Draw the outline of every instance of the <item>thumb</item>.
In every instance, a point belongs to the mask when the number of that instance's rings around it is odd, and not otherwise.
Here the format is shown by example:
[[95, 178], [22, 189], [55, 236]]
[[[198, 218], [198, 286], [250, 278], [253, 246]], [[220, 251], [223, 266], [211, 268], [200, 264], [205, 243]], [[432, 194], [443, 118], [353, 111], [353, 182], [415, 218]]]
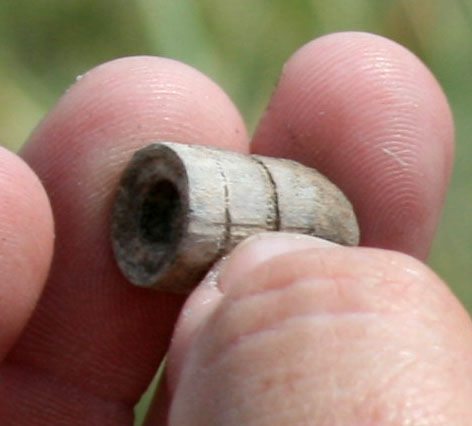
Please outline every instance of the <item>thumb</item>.
[[398, 253], [372, 249], [329, 246], [316, 239], [275, 235], [255, 238], [239, 247], [225, 264], [218, 278], [218, 288], [203, 284], [189, 300], [177, 328], [169, 360], [169, 425], [297, 425], [438, 424], [459, 425], [472, 424], [472, 327], [468, 316], [444, 283], [425, 266], [414, 259]]

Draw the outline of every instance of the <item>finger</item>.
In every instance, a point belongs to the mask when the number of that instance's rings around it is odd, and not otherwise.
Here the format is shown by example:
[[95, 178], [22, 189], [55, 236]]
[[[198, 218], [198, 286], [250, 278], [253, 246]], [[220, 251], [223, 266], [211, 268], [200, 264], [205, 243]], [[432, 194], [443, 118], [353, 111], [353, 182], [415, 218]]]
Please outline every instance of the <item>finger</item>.
[[339, 33], [320, 38], [308, 44], [295, 53], [285, 66], [276, 91], [254, 137], [253, 150], [258, 153], [292, 158], [314, 167], [326, 175], [342, 188], [355, 207], [361, 230], [361, 244], [403, 251], [421, 259], [427, 256], [438, 221], [451, 168], [453, 152], [453, 124], [446, 98], [432, 75], [416, 57], [404, 48], [384, 38], [364, 33]]
[[[130, 286], [118, 271], [112, 256], [109, 240], [109, 214], [119, 175], [133, 151], [153, 141], [162, 140], [213, 145], [240, 151], [247, 151], [247, 136], [240, 116], [225, 94], [215, 84], [192, 68], [171, 60], [146, 57], [138, 57], [114, 61], [92, 70], [72, 87], [34, 133], [23, 154], [42, 180], [50, 196], [57, 224], [56, 253], [44, 296], [25, 334], [10, 355], [0, 383], [0, 400], [8, 398], [8, 403], [1, 401], [0, 414], [20, 417], [23, 422], [46, 424], [49, 418], [72, 424], [129, 424], [133, 406], [151, 379], [167, 347], [172, 328], [183, 298], [145, 290]], [[64, 400], [63, 395], [68, 393], [76, 397]]]
[[[472, 328], [469, 317], [443, 282], [422, 264], [410, 257], [396, 252], [363, 248], [321, 247], [315, 239], [311, 247], [300, 252], [300, 244], [283, 238], [279, 256], [274, 251], [261, 263], [239, 271], [231, 266], [235, 262], [239, 265], [252, 262], [254, 253], [260, 253], [268, 247], [268, 241], [254, 240], [236, 253], [229, 260], [219, 280], [224, 292], [203, 318], [198, 314], [200, 305], [186, 303], [186, 322], [197, 312], [198, 326], [179, 371], [169, 382], [173, 397], [169, 415], [169, 425], [244, 424], [265, 425], [308, 424], [437, 424], [459, 425], [472, 423], [471, 401], [472, 395]], [[288, 247], [291, 243], [294, 251], [289, 254]]]
[[1, 361], [25, 325], [36, 304], [44, 284], [51, 260], [54, 235], [54, 229], [51, 208], [45, 191], [35, 174], [21, 159], [4, 148], [0, 148], [0, 260], [0, 359]]

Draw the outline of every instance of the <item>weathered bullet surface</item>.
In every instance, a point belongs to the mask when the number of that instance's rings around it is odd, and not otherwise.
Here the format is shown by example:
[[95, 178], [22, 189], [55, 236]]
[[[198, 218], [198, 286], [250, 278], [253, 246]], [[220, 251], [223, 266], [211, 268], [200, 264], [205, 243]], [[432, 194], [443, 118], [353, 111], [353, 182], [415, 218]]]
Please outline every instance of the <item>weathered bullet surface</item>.
[[345, 245], [358, 245], [359, 233], [356, 218], [350, 203], [338, 188], [318, 172], [293, 161], [253, 155], [245, 155], [215, 148], [167, 142], [151, 144], [136, 152], [122, 176], [114, 206], [111, 231], [113, 248], [119, 267], [127, 278], [136, 285], [177, 293], [189, 293], [198, 283], [213, 264], [243, 239], [258, 232], [281, 231], [313, 235]]

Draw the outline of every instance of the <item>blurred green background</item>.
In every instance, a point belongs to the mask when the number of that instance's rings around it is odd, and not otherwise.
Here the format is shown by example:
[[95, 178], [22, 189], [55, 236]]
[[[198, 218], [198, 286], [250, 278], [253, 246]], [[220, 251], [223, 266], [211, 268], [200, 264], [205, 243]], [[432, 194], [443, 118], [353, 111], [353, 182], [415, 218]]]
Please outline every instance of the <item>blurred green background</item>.
[[192, 65], [210, 76], [226, 90], [241, 110], [250, 129], [254, 128], [274, 86], [283, 63], [299, 47], [310, 40], [325, 33], [344, 30], [359, 30], [377, 33], [398, 41], [418, 55], [432, 70], [444, 88], [454, 112], [457, 132], [457, 153], [455, 170], [443, 217], [430, 260], [431, 265], [450, 285], [468, 309], [472, 312], [472, 145], [470, 141], [472, 122], [470, 111], [472, 104], [472, 0], [215, 0], [0, 0], [0, 143], [13, 150], [18, 149], [41, 118], [76, 77], [95, 65], [120, 56], [147, 54], [172, 57]]

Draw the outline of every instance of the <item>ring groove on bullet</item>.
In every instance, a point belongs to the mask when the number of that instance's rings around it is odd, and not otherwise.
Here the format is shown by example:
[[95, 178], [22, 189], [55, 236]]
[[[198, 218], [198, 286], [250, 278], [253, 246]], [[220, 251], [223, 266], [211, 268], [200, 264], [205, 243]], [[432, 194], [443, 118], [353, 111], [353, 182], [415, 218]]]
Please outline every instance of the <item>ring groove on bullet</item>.
[[276, 231], [280, 231], [280, 215], [278, 199], [277, 188], [275, 181], [268, 167], [264, 163], [260, 157], [256, 156], [252, 156], [252, 159], [257, 163], [258, 163], [265, 175], [268, 183], [270, 187], [270, 193], [269, 197], [271, 212], [270, 210], [266, 221], [268, 230]]
[[245, 155], [216, 148], [167, 142], [150, 145], [136, 152], [123, 173], [116, 196], [111, 224], [112, 245], [117, 263], [124, 274], [133, 284], [178, 293], [189, 293], [215, 262], [241, 241], [251, 235], [261, 232], [278, 230], [313, 235], [346, 245], [358, 245], [359, 233], [356, 219], [350, 203], [338, 188], [318, 172], [293, 161], [253, 155]]
[[224, 200], [224, 210], [225, 224], [224, 222], [225, 230], [224, 237], [222, 245], [216, 256], [215, 261], [222, 257], [228, 250], [231, 238], [231, 215], [229, 207], [229, 194], [228, 181], [223, 168], [218, 160], [215, 160], [215, 162], [223, 182]]

